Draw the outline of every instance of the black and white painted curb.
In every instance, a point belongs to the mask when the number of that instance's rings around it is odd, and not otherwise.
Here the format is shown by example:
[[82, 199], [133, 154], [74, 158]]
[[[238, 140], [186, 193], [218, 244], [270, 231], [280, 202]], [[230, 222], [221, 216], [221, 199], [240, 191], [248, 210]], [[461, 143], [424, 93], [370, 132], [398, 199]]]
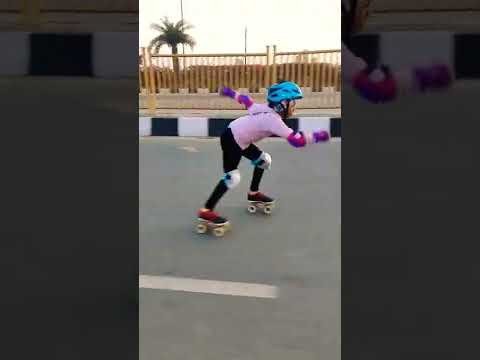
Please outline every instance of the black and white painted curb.
[[392, 69], [441, 62], [450, 66], [454, 70], [456, 79], [480, 79], [480, 33], [462, 33], [443, 31], [399, 31], [397, 32], [367, 33], [353, 37], [352, 50], [358, 55], [367, 59], [369, 63], [377, 64], [381, 63], [389, 65]]
[[[5, 50], [0, 58], [0, 75], [15, 76], [29, 75], [56, 76], [75, 76], [109, 78], [131, 77], [137, 74], [138, 64], [138, 54], [134, 49], [138, 48], [138, 32], [105, 32], [83, 33], [59, 33], [1, 32], [0, 37], [0, 48]], [[125, 56], [125, 49], [132, 49], [131, 55]]]
[[[145, 137], [150, 136], [170, 136], [193, 137], [216, 137], [220, 136], [234, 118], [218, 118], [196, 117], [139, 117], [139, 136]], [[296, 131], [306, 131], [323, 130], [328, 132], [332, 138], [341, 138], [341, 119], [338, 117], [316, 117], [310, 116], [308, 117], [289, 118], [286, 122], [289, 127]]]

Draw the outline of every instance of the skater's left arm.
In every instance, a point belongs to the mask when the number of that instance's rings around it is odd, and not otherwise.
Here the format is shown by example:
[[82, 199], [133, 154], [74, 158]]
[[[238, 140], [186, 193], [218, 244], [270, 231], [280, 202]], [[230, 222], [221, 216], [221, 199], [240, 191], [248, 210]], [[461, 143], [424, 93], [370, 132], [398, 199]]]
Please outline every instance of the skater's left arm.
[[241, 94], [228, 87], [223, 87], [220, 91], [220, 95], [229, 97], [237, 101], [238, 103], [243, 105], [248, 109], [254, 104], [253, 100], [248, 96], [243, 94]]

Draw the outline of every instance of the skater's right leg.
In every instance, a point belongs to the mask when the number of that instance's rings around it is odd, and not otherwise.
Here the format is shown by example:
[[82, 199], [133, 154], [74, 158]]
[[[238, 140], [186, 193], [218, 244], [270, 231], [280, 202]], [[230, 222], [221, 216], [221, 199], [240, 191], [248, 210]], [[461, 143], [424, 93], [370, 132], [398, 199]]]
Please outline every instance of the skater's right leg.
[[222, 217], [217, 213], [213, 210], [219, 201], [228, 190], [234, 188], [239, 184], [241, 178], [238, 168], [229, 172], [225, 173], [224, 177], [220, 180], [202, 209], [199, 210], [198, 216], [205, 220], [211, 221], [215, 223], [223, 223], [227, 222], [227, 219]]
[[240, 181], [240, 173], [238, 170], [238, 165], [242, 156], [242, 150], [236, 142], [230, 129], [228, 128], [222, 135], [220, 139], [223, 155], [223, 167], [225, 173], [223, 177], [218, 183], [202, 209], [199, 210], [199, 216], [208, 220], [212, 218], [219, 217], [219, 215], [213, 211], [216, 205], [229, 189], [236, 187]]
[[240, 173], [238, 169], [233, 170], [225, 173], [224, 177], [220, 180], [209, 198], [205, 204], [205, 209], [213, 210], [218, 202], [228, 190], [236, 187], [240, 182], [241, 178]]

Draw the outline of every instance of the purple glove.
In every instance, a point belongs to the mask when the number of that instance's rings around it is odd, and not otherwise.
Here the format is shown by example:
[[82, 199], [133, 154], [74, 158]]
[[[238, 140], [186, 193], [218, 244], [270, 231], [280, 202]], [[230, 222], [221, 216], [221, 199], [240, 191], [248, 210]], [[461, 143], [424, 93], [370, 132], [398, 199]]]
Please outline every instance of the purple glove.
[[230, 88], [228, 87], [223, 87], [220, 92], [220, 95], [225, 96], [227, 96], [231, 98], [235, 98], [236, 92]]
[[435, 66], [414, 69], [414, 75], [418, 85], [421, 91], [426, 91], [436, 89], [443, 89], [449, 87], [452, 82], [452, 76], [449, 68], [445, 65], [433, 65]]
[[326, 131], [314, 131], [313, 134], [314, 143], [323, 142], [325, 142], [329, 140], [330, 138], [329, 133]]

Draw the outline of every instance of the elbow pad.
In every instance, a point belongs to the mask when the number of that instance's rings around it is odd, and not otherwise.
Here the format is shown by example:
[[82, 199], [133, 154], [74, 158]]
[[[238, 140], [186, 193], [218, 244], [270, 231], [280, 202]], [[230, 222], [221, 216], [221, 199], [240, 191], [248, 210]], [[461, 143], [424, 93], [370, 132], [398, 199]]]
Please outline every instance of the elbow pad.
[[245, 95], [240, 95], [236, 97], [236, 99], [238, 103], [244, 105], [247, 109], [254, 104], [253, 103], [253, 102], [249, 96]]

